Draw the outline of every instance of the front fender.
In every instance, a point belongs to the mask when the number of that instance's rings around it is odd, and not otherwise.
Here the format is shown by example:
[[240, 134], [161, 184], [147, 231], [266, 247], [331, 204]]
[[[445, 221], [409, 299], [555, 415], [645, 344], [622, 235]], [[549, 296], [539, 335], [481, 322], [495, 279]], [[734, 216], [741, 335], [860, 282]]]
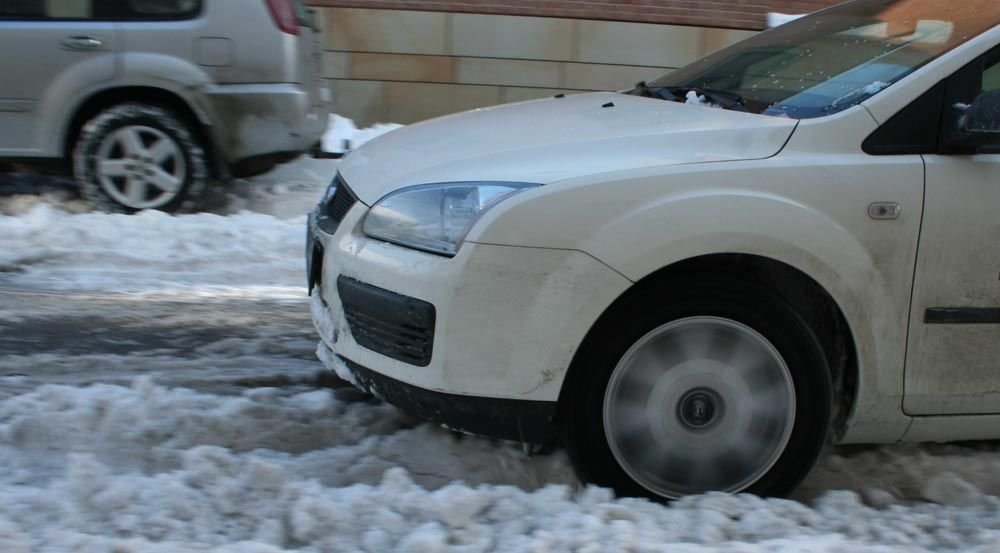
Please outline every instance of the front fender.
[[[853, 334], [859, 358], [859, 396], [845, 441], [893, 441], [904, 432], [908, 421], [901, 409], [906, 331], [923, 195], [923, 167], [919, 156], [873, 159], [866, 156], [826, 156], [810, 154], [756, 161], [696, 165], [610, 176], [546, 187], [515, 196], [494, 213], [488, 212], [473, 240], [489, 243], [574, 249], [588, 253], [634, 282], [680, 261], [710, 254], [741, 253], [766, 257], [798, 269], [827, 290], [844, 313]], [[868, 204], [896, 200], [904, 210], [895, 221], [874, 221], [867, 216]]]

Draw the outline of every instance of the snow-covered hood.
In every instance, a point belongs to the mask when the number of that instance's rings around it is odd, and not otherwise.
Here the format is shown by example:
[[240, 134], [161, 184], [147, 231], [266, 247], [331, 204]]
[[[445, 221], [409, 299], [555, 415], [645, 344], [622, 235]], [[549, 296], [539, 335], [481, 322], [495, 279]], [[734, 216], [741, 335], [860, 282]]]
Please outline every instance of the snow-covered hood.
[[481, 109], [435, 119], [396, 130], [362, 146], [344, 159], [340, 166], [341, 174], [362, 201], [370, 205], [388, 193], [406, 186], [429, 183], [484, 180], [528, 182], [547, 184], [575, 177], [643, 167], [765, 158], [777, 154], [795, 127], [795, 120], [729, 111], [698, 105], [690, 105], [614, 93], [592, 93]]

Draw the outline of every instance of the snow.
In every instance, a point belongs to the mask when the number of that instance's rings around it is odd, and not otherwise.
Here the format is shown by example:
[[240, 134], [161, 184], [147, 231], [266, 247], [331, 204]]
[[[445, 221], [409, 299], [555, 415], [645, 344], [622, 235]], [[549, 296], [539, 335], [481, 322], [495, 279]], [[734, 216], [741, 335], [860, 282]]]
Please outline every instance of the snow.
[[414, 419], [330, 376], [316, 357], [316, 339], [305, 289], [303, 254], [305, 218], [336, 170], [336, 162], [304, 159], [225, 191], [213, 213], [172, 217], [157, 213], [122, 216], [87, 212], [60, 190], [0, 199], [0, 398], [0, 551], [280, 553], [287, 551], [458, 551], [594, 551], [880, 552], [957, 550], [983, 552], [1000, 550], [1000, 449], [996, 443], [832, 447], [791, 500], [707, 494], [664, 505], [637, 499], [616, 499], [608, 490], [580, 486], [563, 451], [528, 458], [517, 444], [461, 435]]
[[322, 140], [323, 151], [338, 153], [357, 148], [366, 142], [386, 133], [401, 127], [401, 125], [380, 123], [364, 129], [358, 129], [352, 120], [332, 113], [325, 135]]
[[687, 92], [685, 102], [686, 104], [701, 105], [708, 105], [708, 101], [704, 95], [699, 95], [696, 91], [692, 90]]
[[328, 367], [332, 367], [337, 376], [343, 380], [357, 386], [358, 382], [354, 374], [349, 368], [344, 361], [334, 354], [330, 348], [321, 342], [317, 347], [316, 354], [319, 359]]
[[864, 95], [873, 95], [890, 86], [890, 84], [882, 81], [876, 81], [865, 86], [862, 91]]
[[[173, 217], [153, 210], [131, 216], [89, 213], [79, 200], [47, 190], [45, 196], [20, 195], [0, 200], [0, 230], [5, 248], [0, 253], [0, 274], [14, 272], [7, 285], [28, 284], [55, 290], [112, 290], [141, 294], [169, 294], [206, 297], [241, 295], [283, 297], [302, 297], [303, 263], [301, 256], [306, 213], [314, 207], [336, 172], [336, 162], [303, 158], [265, 175], [226, 189], [224, 203], [215, 212]], [[383, 123], [361, 131], [348, 119], [333, 115], [326, 138], [336, 141], [347, 138], [352, 148], [401, 126]]]
[[1, 550], [114, 551], [206, 551], [226, 547], [234, 551], [726, 551], [933, 551], [945, 549], [992, 550], [1000, 545], [1000, 499], [985, 495], [956, 474], [943, 474], [925, 485], [934, 503], [869, 505], [862, 494], [849, 491], [827, 492], [810, 505], [795, 501], [715, 494], [687, 498], [668, 507], [638, 499], [615, 499], [608, 490], [573, 485], [567, 461], [560, 455], [527, 459], [515, 445], [463, 437], [414, 421], [383, 403], [340, 401], [327, 390], [300, 392], [262, 388], [232, 397], [164, 387], [140, 378], [130, 386], [44, 386], [0, 403], [0, 544]]
[[243, 290], [282, 296], [301, 297], [303, 262], [300, 255], [304, 238], [305, 216], [284, 220], [265, 214], [245, 212], [226, 217], [213, 214], [199, 214], [176, 217], [155, 211], [145, 211], [135, 215], [92, 213], [70, 215], [43, 203], [18, 216], [0, 217], [0, 231], [5, 247], [0, 253], [0, 271], [14, 272], [8, 283], [14, 285], [30, 285], [56, 290], [111, 290], [140, 293], [183, 293], [209, 295]]

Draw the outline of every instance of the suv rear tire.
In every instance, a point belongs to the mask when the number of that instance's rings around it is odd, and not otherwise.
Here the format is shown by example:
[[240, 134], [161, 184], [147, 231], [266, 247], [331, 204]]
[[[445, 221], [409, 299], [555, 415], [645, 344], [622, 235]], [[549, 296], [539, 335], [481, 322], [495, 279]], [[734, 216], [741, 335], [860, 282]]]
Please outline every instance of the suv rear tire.
[[145, 209], [154, 209], [172, 213], [193, 211], [197, 208], [209, 179], [209, 168], [204, 149], [186, 120], [168, 108], [140, 103], [125, 103], [108, 108], [100, 112], [83, 126], [77, 138], [73, 153], [74, 176], [79, 183], [84, 197], [102, 211], [132, 213]]
[[831, 417], [832, 391], [830, 372], [822, 347], [811, 328], [789, 303], [767, 287], [738, 279], [708, 275], [692, 275], [638, 288], [608, 311], [578, 354], [564, 405], [567, 450], [580, 479], [615, 489], [618, 494], [666, 500], [711, 491], [777, 496], [788, 494], [810, 470], [826, 442]]

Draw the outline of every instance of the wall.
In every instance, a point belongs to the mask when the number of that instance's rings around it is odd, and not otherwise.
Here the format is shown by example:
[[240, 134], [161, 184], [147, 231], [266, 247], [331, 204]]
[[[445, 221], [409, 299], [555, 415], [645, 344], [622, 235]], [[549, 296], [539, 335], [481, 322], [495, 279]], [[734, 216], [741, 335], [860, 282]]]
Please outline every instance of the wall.
[[457, 111], [574, 92], [625, 89], [644, 79], [652, 79], [697, 57], [752, 34], [751, 31], [620, 22], [499, 15], [349, 8], [322, 8], [321, 14], [325, 21], [324, 77], [328, 79], [334, 96], [334, 111], [353, 119], [360, 125], [382, 122], [408, 123]]
[[765, 26], [765, 14], [769, 12], [792, 13], [808, 13], [839, 2], [841, 0], [543, 0], [310, 0], [315, 6], [438, 11], [457, 13], [480, 13], [506, 15], [516, 15], [686, 25], [708, 27], [762, 30]]
[[326, 28], [323, 72], [334, 94], [334, 110], [365, 126], [379, 121], [407, 123], [463, 110], [566, 93], [627, 88], [642, 80], [648, 80], [764, 28], [767, 12], [806, 13], [834, 4], [835, 0], [308, 0], [319, 11]]

